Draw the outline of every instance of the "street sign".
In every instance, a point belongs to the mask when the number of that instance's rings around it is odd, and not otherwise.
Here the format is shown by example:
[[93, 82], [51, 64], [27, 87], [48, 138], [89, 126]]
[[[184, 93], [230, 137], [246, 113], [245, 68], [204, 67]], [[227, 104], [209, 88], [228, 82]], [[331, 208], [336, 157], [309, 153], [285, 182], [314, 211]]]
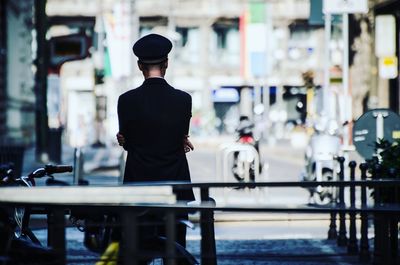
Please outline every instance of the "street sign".
[[387, 57], [379, 58], [379, 77], [383, 78], [384, 79], [392, 79], [397, 77], [398, 75], [398, 61], [396, 56], [385, 56]]
[[353, 129], [353, 141], [357, 151], [360, 155], [366, 159], [370, 159], [375, 153], [375, 143], [377, 142], [378, 138], [382, 138], [391, 142], [396, 139], [400, 139], [400, 116], [396, 113], [388, 109], [373, 109], [363, 114], [355, 123]]
[[83, 59], [89, 56], [89, 49], [90, 45], [89, 40], [87, 36], [82, 34], [71, 34], [69, 35], [60, 36], [52, 37], [49, 41], [49, 51], [50, 63], [51, 67], [55, 68], [59, 68], [65, 62]]
[[366, 0], [324, 0], [323, 5], [323, 10], [324, 14], [341, 14], [348, 13], [346, 14], [359, 13], [368, 13], [368, 1]]

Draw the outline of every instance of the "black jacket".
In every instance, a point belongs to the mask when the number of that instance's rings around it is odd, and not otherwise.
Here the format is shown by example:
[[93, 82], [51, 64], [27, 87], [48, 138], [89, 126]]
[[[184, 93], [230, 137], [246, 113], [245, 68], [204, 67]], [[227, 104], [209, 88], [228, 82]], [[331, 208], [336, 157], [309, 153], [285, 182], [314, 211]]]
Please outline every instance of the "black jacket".
[[[192, 106], [191, 97], [188, 93], [176, 89], [171, 86], [162, 78], [149, 78], [144, 81], [142, 85], [121, 95], [118, 101], [118, 108], [119, 128], [120, 132], [125, 138], [126, 142], [124, 146], [128, 153], [124, 177], [124, 183], [130, 182], [151, 181], [190, 181], [190, 173], [183, 145], [184, 136], [188, 134]], [[177, 194], [178, 200], [194, 200], [192, 189]]]

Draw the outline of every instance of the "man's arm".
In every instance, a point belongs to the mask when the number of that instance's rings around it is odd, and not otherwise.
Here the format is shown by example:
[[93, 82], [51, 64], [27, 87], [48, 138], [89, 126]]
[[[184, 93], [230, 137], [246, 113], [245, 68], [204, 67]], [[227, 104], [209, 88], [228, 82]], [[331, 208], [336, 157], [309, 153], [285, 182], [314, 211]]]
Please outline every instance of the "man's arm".
[[124, 122], [122, 116], [123, 116], [122, 112], [122, 108], [121, 97], [119, 97], [118, 102], [117, 108], [119, 127], [119, 131], [116, 136], [119, 144], [121, 146], [126, 150], [127, 150], [126, 145], [126, 140], [124, 136], [126, 132]]
[[191, 113], [192, 105], [192, 100], [190, 95], [187, 96], [189, 97], [187, 111], [188, 114], [185, 126], [185, 132], [183, 142], [184, 150], [186, 154], [188, 152], [195, 149], [193, 145], [189, 139], [189, 134], [190, 120], [192, 116], [192, 111]]

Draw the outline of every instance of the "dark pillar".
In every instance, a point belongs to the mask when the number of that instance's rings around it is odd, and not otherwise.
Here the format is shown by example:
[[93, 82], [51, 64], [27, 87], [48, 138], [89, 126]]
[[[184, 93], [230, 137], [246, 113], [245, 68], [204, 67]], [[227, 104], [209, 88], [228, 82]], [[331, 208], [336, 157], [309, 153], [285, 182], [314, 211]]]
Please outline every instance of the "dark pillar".
[[6, 93], [6, 79], [7, 73], [6, 69], [7, 61], [7, 33], [6, 28], [7, 30], [6, 21], [6, 7], [7, 1], [0, 1], [0, 140], [4, 138], [6, 133], [6, 126], [5, 128], [6, 120], [6, 111], [5, 107]]
[[48, 140], [48, 132], [47, 99], [47, 85], [48, 63], [47, 42], [46, 37], [47, 27], [46, 4], [47, 0], [35, 0], [35, 24], [37, 36], [36, 38], [37, 42], [37, 57], [35, 62], [37, 69], [35, 77], [36, 110], [36, 159], [41, 160], [43, 154], [47, 154]]
[[[358, 252], [357, 236], [356, 225], [356, 213], [352, 211], [349, 215], [350, 219], [349, 238], [348, 247], [347, 249], [349, 254], [357, 254]], [[357, 164], [354, 160], [349, 163], [350, 171], [351, 169], [350, 176], [350, 180], [353, 181], [355, 180], [355, 169]], [[355, 186], [350, 186], [350, 198], [351, 208], [355, 208]]]
[[[360, 249], [359, 258], [361, 262], [369, 262], [370, 260], [369, 242], [368, 239], [368, 213], [362, 211], [361, 216], [361, 232]], [[362, 185], [361, 190], [361, 205], [362, 209], [367, 207], [367, 187]], [[367, 178], [367, 171], [368, 167], [367, 163], [362, 163], [361, 165], [360, 163], [361, 175], [361, 180], [366, 180]]]
[[[201, 265], [217, 265], [216, 250], [215, 236], [214, 225], [214, 215], [212, 210], [201, 210], [200, 215], [201, 237]], [[207, 188], [203, 188], [201, 191], [201, 202], [211, 202], [215, 204], [215, 201], [209, 197], [209, 192]]]

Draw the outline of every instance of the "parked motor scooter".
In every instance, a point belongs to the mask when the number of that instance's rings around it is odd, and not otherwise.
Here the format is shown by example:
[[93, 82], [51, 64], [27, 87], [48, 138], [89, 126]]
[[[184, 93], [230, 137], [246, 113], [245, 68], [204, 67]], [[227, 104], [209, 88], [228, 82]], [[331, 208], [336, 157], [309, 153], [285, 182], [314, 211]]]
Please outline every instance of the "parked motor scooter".
[[[305, 163], [306, 161], [305, 169], [302, 175], [302, 181], [332, 181], [336, 180], [336, 165], [335, 157], [339, 155], [340, 149], [340, 138], [338, 134], [336, 122], [329, 122], [325, 119], [323, 117], [315, 127], [306, 150], [305, 157]], [[332, 202], [335, 198], [335, 188], [327, 186], [318, 186], [314, 187], [309, 187], [308, 189], [310, 193], [310, 202], [322, 205]]]
[[[255, 171], [256, 167], [258, 167], [260, 173], [262, 169], [260, 159], [255, 159], [255, 155], [250, 152], [245, 152], [237, 151], [232, 154], [233, 156], [232, 173], [236, 180], [242, 182], [246, 181], [246, 177], [247, 173], [250, 181], [254, 182], [256, 174]], [[260, 158], [259, 151], [259, 141], [254, 136], [254, 125], [247, 116], [241, 116], [239, 122], [236, 132], [238, 136], [236, 142], [241, 144], [250, 145], [255, 149], [259, 158]], [[258, 161], [258, 165], [256, 165], [256, 161]]]

